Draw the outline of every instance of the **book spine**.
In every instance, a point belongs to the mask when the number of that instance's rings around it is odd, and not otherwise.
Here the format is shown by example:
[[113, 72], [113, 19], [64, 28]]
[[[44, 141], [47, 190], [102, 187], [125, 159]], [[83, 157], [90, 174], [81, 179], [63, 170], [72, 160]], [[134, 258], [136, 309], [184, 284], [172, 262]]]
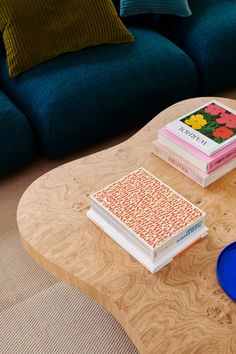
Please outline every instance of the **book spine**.
[[236, 157], [236, 148], [234, 145], [231, 150], [226, 152], [219, 157], [215, 159], [209, 163], [207, 169], [207, 173], [209, 173], [226, 163], [228, 161], [235, 157]]
[[[162, 145], [160, 146], [165, 145], [165, 146], [176, 154], [180, 156], [187, 162], [188, 162], [193, 165], [197, 168], [201, 170], [202, 172], [207, 173], [209, 163], [210, 162], [198, 155], [202, 154], [204, 153], [198, 152], [196, 154], [196, 148], [193, 147], [189, 144], [183, 141], [182, 140], [163, 128], [162, 127], [162, 131], [159, 131], [158, 137], [156, 143]], [[166, 135], [166, 131], [167, 133], [169, 135]]]
[[154, 153], [179, 171], [186, 175], [186, 176], [190, 178], [203, 187], [207, 186], [206, 185], [206, 177], [202, 175], [186, 164], [186, 163], [175, 156], [171, 155], [166, 151], [155, 144], [154, 147], [153, 151]]
[[154, 251], [153, 261], [155, 262], [156, 261], [162, 256], [164, 252], [168, 252], [170, 250], [174, 248], [178, 245], [182, 244], [185, 240], [192, 236], [193, 233], [201, 229], [203, 229], [203, 221], [202, 219], [197, 221], [186, 230], [184, 230], [178, 234], [172, 239], [168, 242], [166, 242], [163, 246], [158, 249]]

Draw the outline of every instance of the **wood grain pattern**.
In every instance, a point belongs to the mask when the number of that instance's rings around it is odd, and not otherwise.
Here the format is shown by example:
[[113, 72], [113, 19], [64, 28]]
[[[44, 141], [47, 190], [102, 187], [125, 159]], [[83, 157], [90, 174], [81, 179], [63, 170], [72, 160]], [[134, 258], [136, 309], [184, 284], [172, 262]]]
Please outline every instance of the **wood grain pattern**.
[[[38, 264], [59, 278], [87, 294], [109, 310], [118, 320], [127, 332], [141, 353], [215, 353], [236, 353], [236, 307], [234, 302], [226, 296], [217, 283], [215, 272], [216, 260], [219, 253], [226, 244], [235, 240], [236, 224], [236, 173], [233, 171], [207, 188], [205, 190], [151, 153], [151, 141], [156, 138], [157, 130], [176, 117], [196, 108], [212, 98], [195, 98], [180, 102], [166, 109], [130, 139], [119, 145], [61, 166], [40, 177], [26, 190], [18, 206], [17, 219], [22, 242], [26, 250]], [[154, 275], [149, 272], [91, 222], [86, 217], [86, 212], [89, 207], [89, 194], [101, 188], [141, 166], [144, 167], [194, 203], [207, 213], [208, 237], [183, 253], [170, 264]], [[236, 110], [236, 101], [225, 99], [219, 100]]]

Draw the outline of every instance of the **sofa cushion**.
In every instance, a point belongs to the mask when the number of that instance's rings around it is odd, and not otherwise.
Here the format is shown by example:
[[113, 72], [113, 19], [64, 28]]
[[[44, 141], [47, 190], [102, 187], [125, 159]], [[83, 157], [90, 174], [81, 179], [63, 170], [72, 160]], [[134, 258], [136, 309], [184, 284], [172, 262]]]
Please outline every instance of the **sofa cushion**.
[[174, 102], [195, 95], [198, 83], [195, 65], [184, 52], [162, 36], [154, 31], [134, 28], [130, 28], [135, 38], [134, 42], [126, 45], [108, 46], [89, 48], [77, 53], [68, 53], [40, 65], [14, 79], [9, 78], [3, 59], [0, 64], [0, 80], [3, 84], [5, 89], [28, 116], [37, 133], [43, 152], [50, 157], [56, 157], [85, 147], [117, 133], [146, 122], [161, 110]]
[[187, 53], [197, 65], [200, 75], [200, 94], [211, 95], [234, 86], [236, 82], [236, 1], [228, 0], [190, 0], [189, 4], [192, 11], [192, 16], [187, 18], [170, 18], [166, 16], [162, 17], [157, 24], [156, 29], [175, 43]]
[[180, 16], [191, 16], [191, 11], [188, 4], [188, 0], [171, 0], [167, 1], [159, 0], [120, 0], [120, 15], [123, 17], [136, 15], [152, 13], [161, 14], [168, 14]]
[[35, 148], [31, 129], [28, 122], [26, 118], [5, 95], [0, 90], [0, 177], [4, 176], [24, 166], [31, 161], [34, 155]]
[[118, 43], [129, 42], [133, 40], [132, 36], [126, 29], [122, 22], [119, 18], [111, 0], [74, 0], [66, 1], [44, 0], [39, 1], [25, 0], [1, 0], [0, 5], [0, 30], [2, 31], [5, 44], [10, 75], [14, 77], [24, 71], [46, 60], [66, 52], [72, 52], [90, 46], [100, 45], [106, 43]]

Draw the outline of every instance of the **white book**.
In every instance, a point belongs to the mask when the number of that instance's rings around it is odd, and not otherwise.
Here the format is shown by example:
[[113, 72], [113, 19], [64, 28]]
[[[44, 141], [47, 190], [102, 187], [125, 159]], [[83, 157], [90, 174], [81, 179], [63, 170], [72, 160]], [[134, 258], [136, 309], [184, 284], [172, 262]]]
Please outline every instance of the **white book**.
[[183, 242], [176, 243], [175, 247], [167, 248], [165, 252], [158, 257], [154, 262], [149, 259], [144, 251], [142, 253], [142, 249], [134, 247], [134, 244], [128, 238], [124, 236], [120, 230], [103, 218], [103, 217], [98, 211], [93, 208], [90, 208], [87, 213], [87, 217], [92, 221], [102, 230], [139, 262], [148, 269], [151, 273], [155, 273], [171, 262], [178, 254], [182, 252], [191, 245], [198, 240], [205, 237], [207, 234], [208, 229], [204, 226], [199, 230], [196, 231], [189, 236], [183, 239]]
[[[99, 216], [99, 220], [103, 219], [102, 220], [108, 224], [112, 228], [116, 230], [125, 239], [137, 250], [138, 250], [150, 261], [155, 263], [161, 257], [165, 254], [167, 250], [169, 251], [174, 248], [178, 245], [184, 244], [184, 241], [189, 238], [190, 239], [193, 233], [197, 231], [201, 231], [205, 228], [204, 224], [205, 220], [205, 214], [199, 219], [185, 228], [180, 232], [176, 234], [172, 237], [159, 245], [159, 246], [154, 248], [145, 243], [145, 242], [134, 234], [121, 222], [110, 213], [103, 209], [100, 205], [96, 203], [92, 200], [91, 204], [91, 208], [93, 211], [93, 215]], [[90, 213], [88, 213], [88, 216], [91, 220], [91, 217], [89, 217]]]

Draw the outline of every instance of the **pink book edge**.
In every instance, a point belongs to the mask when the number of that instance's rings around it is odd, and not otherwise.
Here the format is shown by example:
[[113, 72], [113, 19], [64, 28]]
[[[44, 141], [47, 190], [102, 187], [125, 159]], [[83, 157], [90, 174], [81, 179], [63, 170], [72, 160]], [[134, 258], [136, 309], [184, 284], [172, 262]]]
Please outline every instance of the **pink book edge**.
[[[168, 130], [164, 127], [159, 130], [159, 133], [171, 140], [178, 145], [179, 145], [186, 150], [190, 151], [194, 155], [201, 160], [204, 160], [207, 164], [208, 165], [207, 172], [211, 172], [218, 167], [219, 167], [232, 158], [236, 156], [236, 142], [231, 143], [233, 144], [228, 145], [224, 148], [213, 155], [209, 156], [205, 154], [199, 150], [175, 135]], [[224, 159], [222, 159], [225, 155], [230, 154], [229, 156]]]
[[[216, 179], [212, 181], [209, 180], [209, 177], [211, 177], [212, 173], [208, 174], [206, 174], [181, 157], [179, 156], [175, 153], [161, 144], [160, 143], [156, 143], [156, 141], [153, 141], [153, 153], [165, 161], [178, 170], [197, 183], [201, 186], [205, 188], [219, 178], [223, 177], [225, 175], [230, 172], [233, 168], [228, 171], [225, 171], [221, 176]], [[231, 163], [232, 162], [228, 161], [227, 164]]]

